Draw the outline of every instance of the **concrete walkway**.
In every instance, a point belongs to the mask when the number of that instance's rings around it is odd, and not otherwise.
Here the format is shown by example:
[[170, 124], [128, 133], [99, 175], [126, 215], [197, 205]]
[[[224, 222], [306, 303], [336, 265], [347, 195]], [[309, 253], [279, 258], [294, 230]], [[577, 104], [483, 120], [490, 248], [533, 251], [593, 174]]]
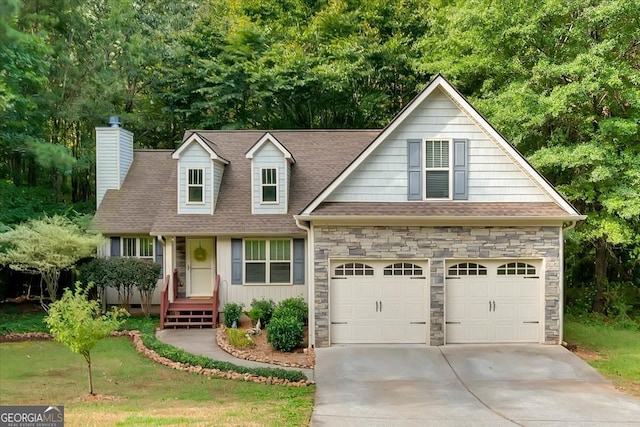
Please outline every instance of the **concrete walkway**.
[[308, 369], [288, 367], [265, 363], [250, 361], [244, 359], [236, 358], [223, 350], [217, 345], [216, 338], [217, 329], [165, 329], [156, 332], [156, 337], [163, 342], [184, 350], [192, 354], [205, 356], [215, 360], [232, 363], [236, 365], [255, 368], [278, 368], [303, 372], [308, 379], [315, 380], [314, 369]]
[[537, 345], [453, 345], [442, 347], [430, 347], [423, 345], [353, 345], [316, 349], [316, 397], [311, 426], [382, 426], [386, 427], [431, 426], [445, 427], [462, 426], [531, 426], [542, 427], [589, 426], [640, 426], [640, 400], [618, 391], [586, 363], [562, 347]]

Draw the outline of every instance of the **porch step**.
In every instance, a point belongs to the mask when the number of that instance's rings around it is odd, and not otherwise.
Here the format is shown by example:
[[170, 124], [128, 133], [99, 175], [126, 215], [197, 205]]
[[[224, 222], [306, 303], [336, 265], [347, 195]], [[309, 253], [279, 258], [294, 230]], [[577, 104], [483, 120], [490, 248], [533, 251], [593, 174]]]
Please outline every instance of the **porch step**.
[[213, 309], [211, 304], [206, 304], [198, 303], [200, 304], [186, 303], [170, 303], [168, 310], [171, 311], [212, 311]]
[[213, 315], [212, 313], [192, 314], [183, 314], [185, 313], [177, 314], [171, 314], [171, 312], [165, 316], [165, 319], [182, 319], [203, 318], [208, 318], [212, 319]]
[[214, 319], [213, 309], [211, 300], [178, 299], [172, 303], [170, 303], [165, 316], [164, 325], [165, 328], [212, 328]]

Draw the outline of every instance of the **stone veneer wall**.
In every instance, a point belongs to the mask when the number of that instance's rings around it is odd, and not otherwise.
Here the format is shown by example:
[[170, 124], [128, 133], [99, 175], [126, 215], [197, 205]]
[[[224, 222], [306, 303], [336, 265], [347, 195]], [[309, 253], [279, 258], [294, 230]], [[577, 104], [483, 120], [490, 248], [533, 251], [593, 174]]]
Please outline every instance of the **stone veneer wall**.
[[181, 284], [184, 286], [186, 285], [186, 237], [176, 237], [176, 267], [178, 271], [178, 276]]
[[444, 261], [451, 258], [528, 258], [543, 259], [545, 295], [545, 317], [544, 342], [548, 344], [559, 344], [560, 312], [560, 227], [378, 227], [314, 226], [315, 328], [315, 342], [317, 347], [329, 347], [329, 258], [410, 259], [428, 259], [430, 266], [430, 345], [444, 345]]

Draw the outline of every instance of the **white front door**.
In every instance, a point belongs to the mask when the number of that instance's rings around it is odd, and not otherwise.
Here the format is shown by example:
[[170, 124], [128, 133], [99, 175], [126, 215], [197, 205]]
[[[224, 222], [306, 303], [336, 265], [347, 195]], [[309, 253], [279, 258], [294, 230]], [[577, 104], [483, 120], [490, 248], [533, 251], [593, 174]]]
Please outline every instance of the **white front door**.
[[445, 298], [446, 336], [446, 343], [494, 343], [539, 342], [541, 330], [541, 299], [539, 263], [530, 261], [501, 261], [480, 260], [471, 262], [463, 261], [450, 262], [447, 267]]
[[426, 304], [428, 292], [426, 261], [418, 263], [370, 260], [353, 262], [349, 261], [333, 263], [330, 289], [331, 311], [331, 341], [336, 344], [345, 343], [425, 343], [427, 332], [427, 315]]
[[188, 238], [186, 244], [187, 251], [186, 258], [186, 267], [187, 271], [186, 278], [186, 297], [199, 297], [204, 296], [211, 297], [213, 294], [213, 290], [215, 274], [215, 263], [214, 240], [210, 238]]

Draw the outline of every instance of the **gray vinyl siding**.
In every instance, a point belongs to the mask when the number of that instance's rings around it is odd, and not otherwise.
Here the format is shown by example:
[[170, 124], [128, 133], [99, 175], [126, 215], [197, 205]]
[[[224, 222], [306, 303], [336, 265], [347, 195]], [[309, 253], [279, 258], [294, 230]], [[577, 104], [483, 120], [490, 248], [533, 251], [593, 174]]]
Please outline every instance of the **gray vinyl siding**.
[[441, 91], [437, 89], [401, 123], [377, 149], [328, 197], [327, 201], [406, 201], [408, 192], [407, 140], [438, 138], [447, 139], [468, 139], [468, 197], [468, 201], [497, 202], [546, 202], [551, 200], [514, 162], [496, 143], [492, 140]]
[[120, 129], [121, 131], [119, 134], [120, 138], [119, 145], [120, 145], [119, 154], [120, 159], [119, 178], [119, 189], [125, 179], [129, 169], [133, 161], [133, 135], [129, 132], [125, 130]]
[[[287, 162], [282, 152], [275, 147], [272, 143], [267, 142], [254, 154], [252, 162], [253, 174], [253, 212], [256, 214], [287, 214], [287, 198], [288, 180]], [[261, 172], [262, 168], [277, 168], [278, 173], [277, 175], [278, 203], [262, 203]]]
[[215, 213], [215, 208], [216, 206], [221, 184], [225, 166], [221, 163], [213, 162], [213, 210]]
[[[183, 214], [211, 214], [213, 211], [212, 171], [213, 165], [209, 154], [197, 143], [192, 143], [181, 153], [178, 165], [178, 213]], [[203, 194], [204, 204], [187, 204], [187, 173], [188, 169], [203, 169], [203, 181], [204, 185]]]
[[127, 130], [120, 128], [96, 128], [96, 202], [98, 207], [108, 189], [119, 189], [124, 181], [133, 160], [133, 135]]

